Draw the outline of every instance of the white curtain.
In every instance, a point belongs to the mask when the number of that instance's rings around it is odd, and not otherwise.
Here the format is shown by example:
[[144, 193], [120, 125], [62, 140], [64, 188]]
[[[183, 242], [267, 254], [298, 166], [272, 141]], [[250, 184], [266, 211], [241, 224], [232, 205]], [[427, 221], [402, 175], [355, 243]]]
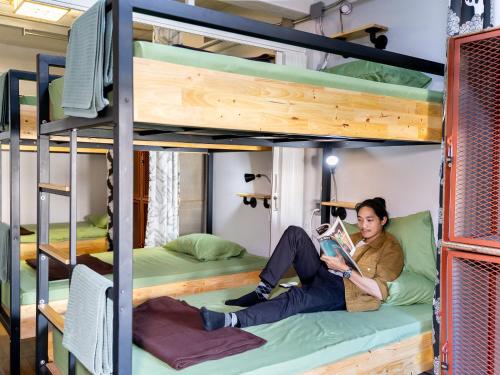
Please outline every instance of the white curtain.
[[150, 152], [149, 167], [149, 200], [146, 230], [145, 247], [161, 246], [178, 237], [179, 233], [179, 164], [178, 152], [165, 152]]

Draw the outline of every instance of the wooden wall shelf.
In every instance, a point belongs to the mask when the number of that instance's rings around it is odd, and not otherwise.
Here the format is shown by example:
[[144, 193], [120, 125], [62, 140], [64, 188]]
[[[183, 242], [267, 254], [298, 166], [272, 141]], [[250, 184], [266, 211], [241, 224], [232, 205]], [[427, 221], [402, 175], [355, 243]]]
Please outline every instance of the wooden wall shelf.
[[246, 205], [250, 205], [254, 209], [257, 205], [257, 200], [263, 200], [263, 204], [265, 208], [270, 208], [270, 205], [269, 200], [271, 199], [271, 195], [269, 194], [253, 193], [237, 193], [238, 196], [243, 198], [243, 203]]
[[340, 33], [335, 34], [330, 37], [333, 39], [339, 39], [348, 41], [350, 40], [362, 38], [368, 36], [370, 31], [379, 32], [388, 32], [388, 27], [381, 25], [372, 23], [374, 24], [369, 24], [363, 25], [351, 30]]
[[324, 202], [321, 202], [321, 206], [342, 207], [348, 209], [355, 209], [355, 208], [357, 204], [356, 202], [352, 202], [334, 201], [328, 201]]

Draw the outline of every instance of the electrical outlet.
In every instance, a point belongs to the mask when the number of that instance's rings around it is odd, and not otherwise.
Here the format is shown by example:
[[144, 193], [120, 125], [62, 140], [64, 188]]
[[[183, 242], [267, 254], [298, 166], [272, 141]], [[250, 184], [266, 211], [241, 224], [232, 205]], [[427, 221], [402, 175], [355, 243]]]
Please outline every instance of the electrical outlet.
[[310, 15], [311, 19], [315, 19], [320, 17], [323, 15], [325, 6], [323, 2], [321, 1], [315, 3], [310, 6]]

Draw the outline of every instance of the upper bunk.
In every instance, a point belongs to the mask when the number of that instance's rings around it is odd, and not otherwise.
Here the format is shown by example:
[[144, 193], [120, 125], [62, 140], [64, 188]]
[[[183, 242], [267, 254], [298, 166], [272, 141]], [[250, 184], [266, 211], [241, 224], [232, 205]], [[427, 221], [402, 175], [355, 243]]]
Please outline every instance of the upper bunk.
[[[421, 89], [369, 81], [310, 70], [245, 60], [238, 58], [143, 42], [133, 43], [121, 39], [113, 44], [113, 55], [119, 54], [120, 69], [133, 75], [133, 82], [126, 82], [131, 91], [121, 89], [117, 96], [127, 97], [128, 101], [119, 104], [122, 108], [130, 103], [134, 129], [154, 129], [154, 136], [143, 137], [147, 131], [135, 132], [134, 137], [149, 142], [167, 138], [172, 141], [187, 136], [216, 134], [219, 139], [229, 139], [233, 136], [252, 138], [283, 140], [289, 141], [299, 139], [326, 141], [341, 140], [372, 140], [436, 143], [441, 141], [442, 125], [442, 93]], [[171, 2], [153, 6], [144, 1], [133, 1], [131, 10], [226, 31], [232, 31], [327, 52], [340, 54], [443, 75], [443, 65], [424, 60], [289, 29], [197, 8]], [[96, 119], [62, 118], [58, 103], [52, 102], [52, 122], [40, 125], [45, 135], [61, 133], [76, 126], [82, 127], [98, 126], [102, 129], [113, 120], [114, 112], [112, 108], [105, 108]], [[55, 81], [51, 88], [51, 99], [62, 92], [63, 82]], [[131, 28], [132, 24], [126, 26], [122, 16], [121, 27]], [[115, 93], [107, 91], [110, 98], [114, 100]], [[119, 68], [114, 64], [115, 76]]]

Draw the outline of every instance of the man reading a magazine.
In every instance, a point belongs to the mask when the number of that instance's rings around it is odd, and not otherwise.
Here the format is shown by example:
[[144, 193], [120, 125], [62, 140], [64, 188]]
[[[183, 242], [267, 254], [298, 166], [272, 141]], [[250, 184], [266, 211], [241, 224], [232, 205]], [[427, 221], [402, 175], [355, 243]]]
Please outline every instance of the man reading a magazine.
[[[389, 219], [384, 198], [373, 198], [364, 201], [356, 206], [359, 232], [351, 236], [355, 249], [351, 255], [362, 271], [363, 275], [348, 267], [341, 256], [330, 257], [324, 254], [319, 255], [312, 241], [302, 228], [290, 226], [284, 233], [267, 264], [260, 276], [261, 281], [255, 290], [237, 299], [225, 301], [227, 305], [248, 307], [235, 313], [219, 313], [202, 307], [201, 312], [205, 330], [213, 330], [228, 326], [245, 327], [274, 322], [296, 314], [324, 311], [346, 310], [351, 312], [377, 310], [382, 302], [388, 295], [387, 282], [396, 279], [403, 269], [403, 253], [400, 245], [392, 235], [385, 232], [384, 228]], [[289, 291], [269, 300], [269, 294], [292, 264], [301, 280], [302, 287], [292, 287]]]

